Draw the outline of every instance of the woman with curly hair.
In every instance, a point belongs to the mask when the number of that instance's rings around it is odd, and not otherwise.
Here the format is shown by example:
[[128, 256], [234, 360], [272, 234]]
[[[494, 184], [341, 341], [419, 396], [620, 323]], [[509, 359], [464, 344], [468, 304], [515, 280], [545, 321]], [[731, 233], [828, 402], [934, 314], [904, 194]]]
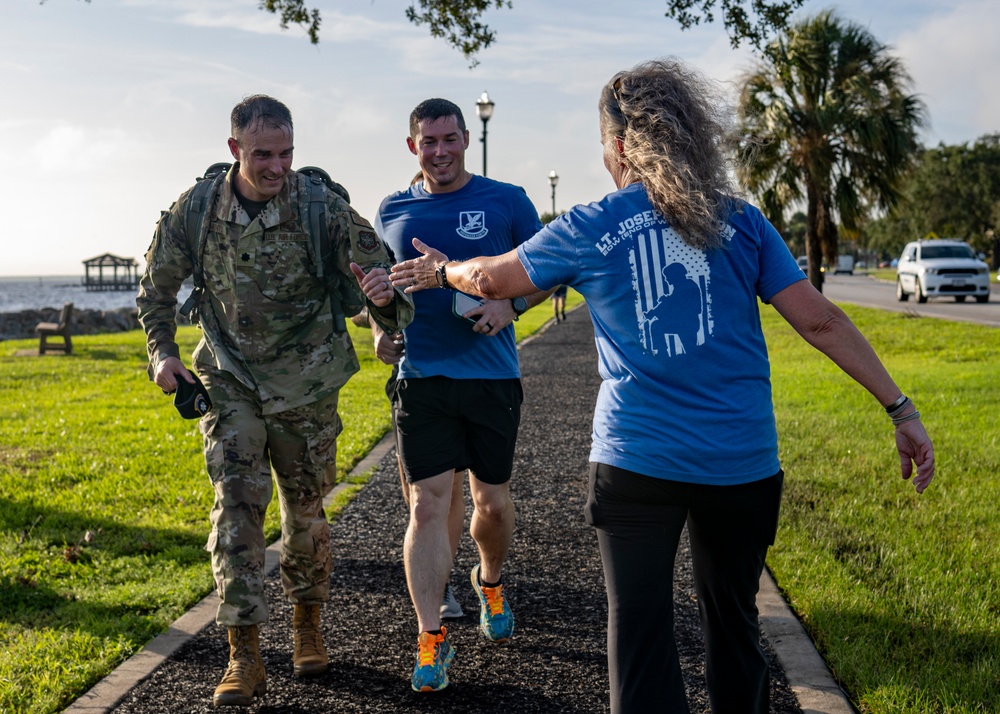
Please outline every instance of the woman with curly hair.
[[768, 356], [758, 310], [760, 300], [771, 304], [800, 334], [873, 395], [891, 417], [904, 479], [912, 476], [917, 493], [926, 489], [934, 474], [933, 447], [911, 401], [904, 397], [864, 337], [844, 314], [811, 286], [775, 229], [756, 208], [740, 199], [728, 179], [725, 105], [707, 81], [675, 59], [650, 61], [616, 75], [601, 91], [599, 110], [604, 162], [618, 189], [598, 202], [573, 208], [511, 253], [457, 263], [415, 241], [424, 256], [395, 265], [390, 278], [405, 289], [452, 288], [500, 300], [568, 284], [585, 296], [593, 319], [602, 381], [594, 418], [587, 519], [597, 530], [609, 599], [608, 650], [612, 712], [689, 712], [673, 632], [673, 567], [682, 529], [687, 526], [707, 656], [706, 669], [712, 712], [768, 713], [768, 669], [760, 644], [755, 598], [767, 551], [775, 537], [783, 479], [773, 410]]

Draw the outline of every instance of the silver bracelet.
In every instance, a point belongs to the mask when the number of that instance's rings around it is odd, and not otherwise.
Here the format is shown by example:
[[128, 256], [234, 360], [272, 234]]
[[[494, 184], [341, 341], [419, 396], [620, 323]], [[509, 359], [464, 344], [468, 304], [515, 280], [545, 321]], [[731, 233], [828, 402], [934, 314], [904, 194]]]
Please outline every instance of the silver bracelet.
[[919, 412], [915, 410], [915, 411], [902, 417], [894, 418], [892, 420], [893, 425], [896, 427], [906, 422], [916, 420], [920, 418]]
[[895, 401], [888, 405], [884, 407], [887, 413], [891, 413], [898, 410], [900, 408], [908, 401], [908, 397], [902, 394], [895, 400]]
[[901, 401], [899, 400], [889, 407], [885, 407], [890, 418], [894, 418], [903, 411], [906, 407], [912, 403], [910, 399], [904, 396]]

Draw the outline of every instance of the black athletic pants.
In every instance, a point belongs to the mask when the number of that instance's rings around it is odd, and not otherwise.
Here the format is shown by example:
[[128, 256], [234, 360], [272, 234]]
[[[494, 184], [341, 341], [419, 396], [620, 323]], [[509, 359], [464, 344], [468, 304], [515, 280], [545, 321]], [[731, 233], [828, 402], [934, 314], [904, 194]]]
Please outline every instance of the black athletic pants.
[[673, 605], [674, 561], [682, 528], [687, 524], [692, 552], [694, 579], [705, 639], [707, 682], [712, 714], [767, 714], [769, 710], [768, 668], [760, 644], [756, 594], [768, 547], [774, 542], [784, 472], [749, 484], [730, 486], [707, 486], [653, 478], [606, 465], [591, 463], [587, 521], [597, 528], [608, 597], [608, 654], [612, 714], [689, 713], [674, 636]]

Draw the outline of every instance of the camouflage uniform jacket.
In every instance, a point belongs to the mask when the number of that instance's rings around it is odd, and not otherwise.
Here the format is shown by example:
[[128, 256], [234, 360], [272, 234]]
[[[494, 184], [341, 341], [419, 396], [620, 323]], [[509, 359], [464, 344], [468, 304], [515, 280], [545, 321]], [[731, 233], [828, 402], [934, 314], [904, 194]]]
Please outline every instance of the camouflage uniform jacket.
[[[199, 307], [202, 338], [193, 355], [196, 370], [213, 369], [229, 372], [260, 396], [264, 414], [273, 414], [325, 398], [340, 388], [360, 367], [348, 332], [335, 333], [327, 288], [316, 272], [306, 215], [300, 216], [300, 192], [306, 192], [305, 177], [291, 171], [282, 189], [252, 222], [237, 199], [232, 184], [238, 163], [229, 172], [203, 219], [209, 222], [203, 248], [204, 295]], [[192, 192], [188, 189], [160, 219], [149, 250], [137, 300], [139, 320], [147, 334], [150, 377], [161, 359], [180, 354], [175, 340], [177, 291], [194, 269], [194, 238], [188, 236], [185, 224], [186, 206]], [[391, 263], [385, 247], [369, 223], [338, 196], [329, 191], [326, 216], [335, 263], [324, 270], [347, 282], [361, 306], [367, 303], [348, 265], [353, 261], [366, 270], [378, 266], [388, 269]], [[390, 330], [402, 329], [413, 317], [412, 298], [398, 290], [385, 315], [369, 303], [369, 310]]]

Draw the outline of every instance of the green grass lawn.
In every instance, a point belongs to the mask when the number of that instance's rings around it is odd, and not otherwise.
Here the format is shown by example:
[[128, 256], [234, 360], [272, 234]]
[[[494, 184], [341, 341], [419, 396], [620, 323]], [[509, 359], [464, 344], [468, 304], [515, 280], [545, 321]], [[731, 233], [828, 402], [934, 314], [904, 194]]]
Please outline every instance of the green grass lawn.
[[[1000, 493], [998, 401], [995, 379], [1000, 330], [844, 305], [921, 411], [937, 447], [938, 477], [921, 497], [899, 478], [889, 419], [872, 398], [800, 339], [767, 307], [761, 308], [772, 361], [775, 399], [786, 480], [781, 526], [768, 561], [778, 583], [861, 711], [880, 714], [989, 713], [1000, 711], [1000, 557], [1000, 524], [994, 514]], [[143, 336], [137, 332], [76, 338], [74, 356], [13, 357], [15, 350], [36, 347], [38, 341], [0, 342], [0, 652], [0, 712], [58, 712], [212, 589], [208, 555], [204, 550], [211, 499], [196, 424], [179, 419], [169, 400], [146, 380]], [[355, 332], [362, 368], [341, 394], [345, 431], [339, 441], [338, 464], [344, 474], [388, 429], [388, 411], [382, 390], [388, 368], [373, 360], [369, 333]], [[547, 302], [523, 316], [516, 326], [521, 339], [552, 316]], [[198, 332], [182, 330], [182, 353], [189, 356]], [[277, 535], [277, 509], [270, 509], [268, 527], [271, 538]]]
[[996, 424], [1000, 406], [996, 385], [996, 360], [1000, 350], [1000, 330], [843, 305], [871, 341], [901, 387], [914, 400], [936, 445], [936, 479], [921, 497], [900, 477], [889, 420], [872, 398], [798, 338], [771, 308], [763, 308], [772, 364], [782, 462], [786, 475], [781, 525], [768, 561], [779, 585], [862, 713], [915, 714], [1000, 711], [1000, 527], [995, 513], [1000, 497], [1000, 431]]
[[[147, 380], [144, 336], [139, 332], [75, 337], [73, 356], [15, 357], [16, 351], [37, 350], [37, 340], [0, 342], [0, 650], [0, 712], [46, 713], [60, 711], [213, 589], [209, 555], [205, 550], [212, 493], [205, 471], [197, 422], [180, 419], [169, 398]], [[363, 368], [341, 392], [340, 411], [346, 428], [338, 441], [338, 470], [345, 475], [391, 426], [384, 385], [391, 369], [374, 358], [370, 331], [350, 327]], [[534, 332], [552, 317], [548, 301], [522, 316], [515, 326], [519, 340]], [[186, 364], [200, 334], [192, 327], [178, 332]], [[278, 509], [272, 503], [266, 525], [270, 541], [279, 535]], [[583, 302], [578, 293], [570, 290], [568, 306]]]
[[895, 268], [874, 268], [865, 271], [867, 274], [878, 279], [892, 282], [896, 282], [897, 272]]

